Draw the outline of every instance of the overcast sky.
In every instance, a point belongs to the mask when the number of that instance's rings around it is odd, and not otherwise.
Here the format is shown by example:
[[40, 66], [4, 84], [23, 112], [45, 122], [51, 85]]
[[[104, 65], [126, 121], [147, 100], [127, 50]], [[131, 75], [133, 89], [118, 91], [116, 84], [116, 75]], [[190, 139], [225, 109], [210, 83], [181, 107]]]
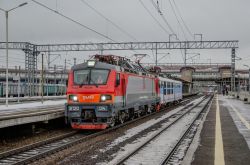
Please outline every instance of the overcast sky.
[[[246, 64], [250, 65], [250, 9], [250, 0], [158, 0], [158, 7], [157, 0], [153, 0], [157, 7], [155, 8], [151, 0], [51, 0], [38, 0], [43, 4], [81, 23], [118, 42], [131, 41], [168, 41], [170, 30], [159, 13], [160, 10], [180, 40], [186, 40], [180, 27], [182, 27], [188, 40], [192, 40], [195, 38], [189, 33], [203, 34], [203, 40], [239, 40], [239, 47], [236, 54], [244, 60], [237, 61], [237, 68], [245, 68], [241, 65]], [[24, 2], [29, 4], [9, 13], [9, 41], [15, 41], [30, 42], [36, 44], [69, 43], [104, 42], [110, 42], [109, 40], [78, 25], [38, 5], [30, 0], [0, 0], [0, 7], [7, 10]], [[200, 53], [200, 57], [196, 57], [192, 60], [190, 57], [196, 54], [188, 54], [189, 58], [188, 62], [210, 62], [229, 63], [231, 54], [229, 50], [188, 50], [188, 53]], [[72, 52], [68, 53], [60, 53], [61, 57], [52, 64], [63, 65], [66, 57], [69, 61], [68, 68], [73, 62], [72, 58], [77, 57], [77, 63], [83, 62], [84, 59], [88, 59], [90, 55], [95, 54], [99, 52]], [[160, 62], [174, 63], [183, 61], [180, 51], [168, 50], [164, 50], [159, 53], [169, 53], [171, 54], [161, 59]], [[10, 66], [20, 65], [24, 66], [24, 53], [21, 51], [10, 51]], [[5, 41], [5, 17], [4, 12], [0, 11], [0, 41]], [[118, 29], [107, 20], [103, 18], [82, 2], [86, 2], [111, 21], [128, 33], [126, 34]], [[130, 51], [111, 51], [103, 53], [120, 55], [129, 57], [136, 52]], [[147, 53], [149, 56], [142, 61], [144, 62], [153, 62], [154, 58], [154, 52], [150, 51], [137, 51], [137, 53]], [[5, 66], [5, 51], [0, 50], [0, 68]], [[142, 2], [164, 29], [164, 31], [144, 8]], [[172, 9], [171, 4], [175, 10], [179, 21], [183, 26], [179, 25]], [[179, 14], [180, 12], [190, 32], [185, 28]], [[159, 54], [160, 58], [165, 54]], [[195, 39], [199, 40], [198, 35]], [[39, 55], [39, 62], [41, 61]]]

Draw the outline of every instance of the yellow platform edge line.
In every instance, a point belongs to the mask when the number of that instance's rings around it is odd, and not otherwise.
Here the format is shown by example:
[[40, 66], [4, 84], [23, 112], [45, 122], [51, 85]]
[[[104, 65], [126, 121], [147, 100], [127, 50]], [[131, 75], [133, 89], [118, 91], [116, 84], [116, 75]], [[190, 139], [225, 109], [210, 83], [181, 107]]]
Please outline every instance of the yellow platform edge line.
[[237, 109], [233, 107], [231, 103], [228, 101], [227, 101], [230, 106], [232, 109], [237, 115], [241, 121], [246, 127], [248, 129], [250, 129], [250, 125], [245, 118], [241, 115]]
[[215, 139], [215, 154], [214, 165], [225, 165], [224, 156], [224, 152], [222, 136], [221, 125], [220, 115], [220, 111], [218, 99], [218, 95], [216, 95], [216, 122]]

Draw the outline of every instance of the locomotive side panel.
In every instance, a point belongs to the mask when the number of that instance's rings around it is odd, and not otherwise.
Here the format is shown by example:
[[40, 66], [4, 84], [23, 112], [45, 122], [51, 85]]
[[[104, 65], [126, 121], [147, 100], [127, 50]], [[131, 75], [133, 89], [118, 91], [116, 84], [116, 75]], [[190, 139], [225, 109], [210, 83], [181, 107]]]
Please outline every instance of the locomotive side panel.
[[127, 106], [132, 106], [137, 107], [141, 105], [151, 104], [156, 98], [155, 84], [154, 79], [149, 78], [129, 75], [128, 78], [127, 84], [126, 93]]

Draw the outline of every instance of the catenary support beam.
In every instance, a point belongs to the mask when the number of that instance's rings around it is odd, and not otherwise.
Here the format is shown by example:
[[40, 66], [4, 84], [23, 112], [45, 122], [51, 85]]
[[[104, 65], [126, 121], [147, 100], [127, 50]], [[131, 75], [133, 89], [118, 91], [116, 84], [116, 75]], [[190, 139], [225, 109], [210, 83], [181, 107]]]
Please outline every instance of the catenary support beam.
[[[95, 51], [116, 50], [149, 50], [156, 49], [156, 44], [158, 50], [163, 49], [227, 49], [238, 48], [238, 41], [236, 40], [233, 40], [229, 41], [187, 41], [165, 42], [132, 42], [110, 43], [99, 43], [67, 44], [54, 44], [40, 45], [36, 45], [25, 42], [9, 42], [9, 49], [27, 49], [27, 44], [29, 45], [30, 49], [34, 47], [36, 47], [37, 51], [42, 52], [46, 52], [51, 51], [49, 52], [70, 51]], [[0, 49], [4, 49], [7, 47], [6, 46], [5, 42], [0, 42]]]

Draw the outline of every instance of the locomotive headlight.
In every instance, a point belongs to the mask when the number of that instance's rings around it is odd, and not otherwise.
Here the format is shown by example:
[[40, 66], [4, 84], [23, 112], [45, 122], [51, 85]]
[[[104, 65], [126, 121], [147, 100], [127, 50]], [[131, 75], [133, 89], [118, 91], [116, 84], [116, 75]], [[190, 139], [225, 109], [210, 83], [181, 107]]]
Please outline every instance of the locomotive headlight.
[[69, 100], [76, 102], [78, 101], [78, 97], [75, 95], [69, 95]]
[[73, 101], [77, 102], [76, 101], [78, 100], [77, 96], [73, 96]]
[[112, 96], [110, 95], [101, 95], [100, 101], [103, 102], [107, 101], [108, 100], [112, 100]]
[[106, 101], [106, 97], [107, 96], [103, 95], [102, 94], [101, 99], [102, 102]]
[[87, 61], [87, 66], [90, 67], [94, 67], [95, 65], [95, 61], [91, 60]]

